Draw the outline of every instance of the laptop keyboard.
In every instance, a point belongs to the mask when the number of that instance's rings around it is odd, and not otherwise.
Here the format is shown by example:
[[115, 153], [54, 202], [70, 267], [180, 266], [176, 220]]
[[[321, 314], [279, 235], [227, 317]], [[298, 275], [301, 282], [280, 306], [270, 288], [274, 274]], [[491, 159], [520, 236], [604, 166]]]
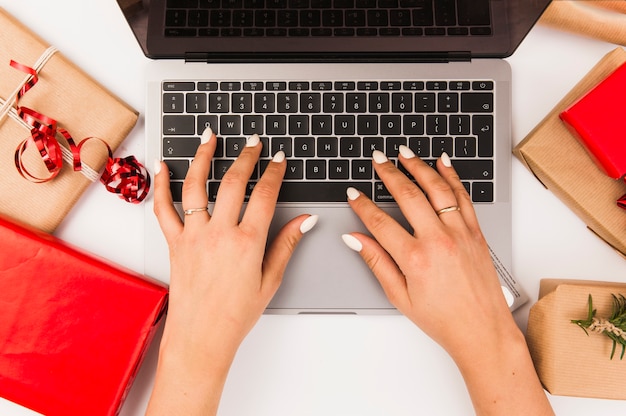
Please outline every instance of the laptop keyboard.
[[488, 36], [492, 34], [489, 0], [167, 0], [165, 19], [165, 37], [216, 37], [220, 36], [243, 37], [274, 36], [282, 37], [375, 36]]
[[471, 80], [349, 81], [343, 80], [333, 82], [196, 81], [162, 82], [162, 155], [170, 170], [172, 196], [175, 202], [181, 202], [183, 181], [200, 142], [200, 136], [206, 127], [211, 127], [218, 136], [218, 144], [208, 183], [209, 201], [214, 202], [222, 178], [245, 145], [246, 137], [256, 133], [260, 136], [263, 146], [261, 157], [248, 185], [248, 196], [273, 155], [282, 149], [287, 157], [287, 169], [278, 202], [346, 202], [345, 190], [349, 186], [355, 187], [377, 202], [393, 202], [393, 198], [372, 169], [371, 154], [376, 149], [383, 152], [410, 177], [397, 160], [399, 146], [405, 144], [432, 167], [443, 152], [447, 153], [474, 203], [494, 202], [494, 82], [489, 80]]

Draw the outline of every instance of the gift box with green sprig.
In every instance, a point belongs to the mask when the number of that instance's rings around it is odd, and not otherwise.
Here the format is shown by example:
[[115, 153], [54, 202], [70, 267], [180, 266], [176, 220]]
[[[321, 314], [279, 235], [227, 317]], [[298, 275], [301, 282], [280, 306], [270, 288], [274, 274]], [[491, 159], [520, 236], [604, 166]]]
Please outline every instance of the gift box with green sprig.
[[626, 390], [623, 383], [626, 378], [626, 284], [594, 281], [543, 279], [540, 286], [539, 299], [530, 311], [527, 333], [527, 341], [539, 377], [546, 390], [552, 394], [557, 395], [626, 400]]

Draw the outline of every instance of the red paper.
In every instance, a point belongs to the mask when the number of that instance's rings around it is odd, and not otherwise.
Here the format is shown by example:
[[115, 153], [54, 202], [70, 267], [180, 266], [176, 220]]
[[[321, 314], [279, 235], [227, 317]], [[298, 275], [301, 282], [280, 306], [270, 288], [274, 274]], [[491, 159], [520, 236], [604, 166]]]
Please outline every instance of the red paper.
[[604, 80], [560, 115], [561, 119], [566, 123], [585, 147], [596, 163], [607, 175], [615, 179], [619, 179], [626, 174], [626, 64], [623, 64]]
[[0, 359], [0, 396], [48, 416], [96, 415], [115, 415], [121, 406], [165, 309], [167, 301], [167, 289], [164, 285], [76, 250], [48, 234], [21, 227], [0, 216]]

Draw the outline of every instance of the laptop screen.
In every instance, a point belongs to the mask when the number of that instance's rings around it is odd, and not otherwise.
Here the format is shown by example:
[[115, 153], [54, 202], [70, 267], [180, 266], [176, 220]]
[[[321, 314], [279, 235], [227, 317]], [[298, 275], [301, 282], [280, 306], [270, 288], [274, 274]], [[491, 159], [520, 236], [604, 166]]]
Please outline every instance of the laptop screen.
[[157, 59], [169, 58], [199, 61], [272, 62], [286, 61], [361, 62], [432, 62], [474, 58], [502, 58], [512, 54], [546, 7], [550, 0], [117, 0], [146, 56]]

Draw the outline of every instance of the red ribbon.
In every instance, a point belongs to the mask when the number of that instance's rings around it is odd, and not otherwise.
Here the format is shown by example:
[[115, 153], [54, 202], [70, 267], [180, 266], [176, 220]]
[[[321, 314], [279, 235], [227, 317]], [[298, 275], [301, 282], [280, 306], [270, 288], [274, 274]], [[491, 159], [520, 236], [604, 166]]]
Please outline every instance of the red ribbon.
[[[15, 153], [15, 164], [18, 171], [24, 178], [36, 183], [40, 183], [49, 181], [56, 177], [61, 170], [63, 161], [61, 146], [56, 138], [57, 133], [61, 134], [67, 142], [72, 153], [74, 171], [80, 171], [82, 167], [80, 154], [82, 146], [89, 140], [96, 139], [106, 146], [108, 153], [108, 159], [100, 179], [108, 191], [116, 194], [127, 202], [136, 203], [143, 201], [149, 192], [151, 182], [149, 172], [133, 155], [125, 158], [113, 158], [111, 148], [104, 140], [94, 137], [89, 137], [81, 140], [77, 146], [68, 131], [57, 127], [57, 121], [29, 108], [17, 106], [19, 99], [38, 82], [37, 73], [34, 69], [11, 60], [11, 66], [31, 76], [17, 94], [15, 101], [18, 115], [31, 127], [31, 135], [18, 146]], [[38, 177], [31, 173], [24, 164], [23, 155], [30, 146], [35, 146], [49, 173], [48, 177]]]

